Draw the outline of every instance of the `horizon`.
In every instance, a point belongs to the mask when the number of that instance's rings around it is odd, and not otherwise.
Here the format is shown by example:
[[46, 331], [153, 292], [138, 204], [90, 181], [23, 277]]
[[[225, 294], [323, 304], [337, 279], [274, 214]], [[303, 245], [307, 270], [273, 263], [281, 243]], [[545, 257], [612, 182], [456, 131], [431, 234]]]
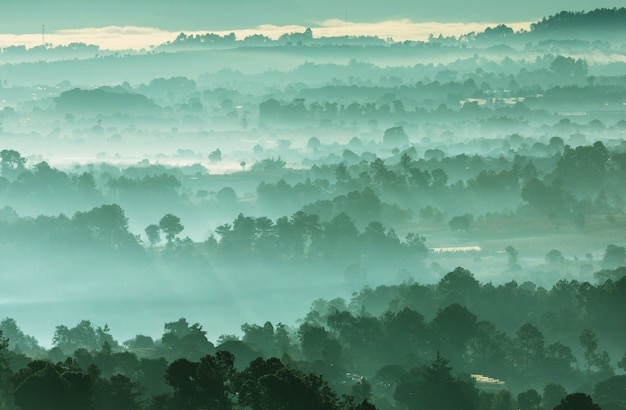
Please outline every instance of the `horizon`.
[[351, 36], [349, 37], [372, 36], [397, 41], [426, 41], [431, 36], [458, 37], [473, 32], [483, 32], [486, 28], [504, 24], [517, 32], [521, 30], [528, 30], [532, 21], [502, 22], [415, 22], [408, 19], [379, 21], [374, 23], [364, 23], [333, 19], [320, 22], [316, 26], [308, 27], [301, 25], [280, 25], [266, 24], [250, 28], [226, 30], [194, 30], [170, 31], [152, 27], [128, 26], [111, 26], [56, 30], [49, 33], [45, 32], [20, 34], [0, 33], [0, 49], [15, 46], [24, 46], [28, 49], [42, 46], [42, 38], [45, 42], [46, 48], [68, 45], [72, 43], [81, 43], [98, 46], [102, 50], [118, 51], [135, 50], [147, 50], [175, 40], [176, 36], [182, 33], [193, 35], [216, 34], [222, 36], [234, 33], [238, 41], [255, 34], [264, 35], [274, 40], [284, 34], [302, 32], [308, 28], [312, 29], [314, 38]]

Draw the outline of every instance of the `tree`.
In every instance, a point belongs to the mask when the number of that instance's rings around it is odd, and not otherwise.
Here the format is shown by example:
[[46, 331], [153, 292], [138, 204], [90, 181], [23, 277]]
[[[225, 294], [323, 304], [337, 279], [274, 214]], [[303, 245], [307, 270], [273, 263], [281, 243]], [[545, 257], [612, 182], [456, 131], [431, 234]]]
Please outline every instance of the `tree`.
[[593, 402], [592, 398], [588, 395], [584, 393], [572, 393], [563, 398], [559, 404], [553, 410], [601, 410], [601, 407]]
[[109, 327], [105, 324], [104, 328], [100, 327], [95, 328], [89, 320], [82, 320], [74, 328], [69, 328], [63, 324], [56, 327], [53, 337], [53, 344], [61, 349], [64, 353], [71, 353], [80, 348], [91, 350], [99, 350], [106, 341], [111, 346], [117, 346], [117, 342], [112, 337], [109, 332]]
[[521, 268], [519, 264], [519, 255], [517, 250], [512, 246], [507, 246], [505, 249], [508, 258], [508, 262], [507, 262], [509, 270], [514, 271], [519, 271]]
[[43, 361], [36, 360], [29, 363], [27, 368], [23, 369], [16, 375], [15, 402], [21, 410], [37, 410], [41, 409], [60, 410], [82, 410], [92, 408], [92, 381], [89, 376], [78, 369], [75, 363], [68, 362], [56, 365]]
[[[0, 330], [0, 393], [4, 393], [4, 386], [6, 381], [5, 380], [10, 374], [9, 366], [6, 354], [8, 350], [9, 344], [9, 339], [3, 336], [2, 330]], [[2, 402], [0, 399], [0, 405]]]
[[181, 318], [177, 321], [164, 324], [164, 333], [162, 336], [161, 341], [167, 350], [168, 357], [173, 358], [186, 358], [192, 360], [197, 360], [206, 355], [213, 353], [215, 349], [212, 343], [206, 337], [206, 332], [199, 323], [189, 324], [186, 319]]
[[372, 387], [370, 383], [364, 378], [360, 378], [357, 383], [353, 385], [351, 391], [351, 395], [354, 397], [355, 401], [359, 403], [371, 399], [372, 391]]
[[20, 153], [14, 150], [5, 150], [0, 151], [0, 168], [4, 177], [8, 179], [14, 179], [21, 173], [25, 171], [25, 167], [26, 159], [22, 157]]
[[588, 374], [591, 370], [591, 366], [595, 363], [596, 359], [596, 352], [598, 345], [597, 338], [595, 332], [587, 328], [582, 331], [579, 337], [580, 344], [583, 348], [584, 352], [584, 356], [586, 361], [586, 367]]
[[515, 398], [512, 393], [506, 390], [501, 390], [493, 397], [493, 401], [491, 406], [491, 410], [518, 410], [518, 407]]
[[80, 192], [84, 194], [93, 194], [96, 189], [96, 183], [93, 174], [88, 172], [83, 172], [78, 178], [77, 183], [77, 187]]
[[537, 391], [533, 389], [530, 389], [526, 391], [519, 393], [517, 397], [517, 402], [520, 410], [539, 410], [541, 402], [541, 397]]
[[23, 410], [38, 410], [44, 408], [54, 410], [65, 410], [68, 403], [68, 394], [69, 387], [52, 365], [44, 362], [30, 362], [28, 372], [22, 372], [22, 379], [16, 387], [14, 395], [16, 404]]
[[[20, 329], [14, 319], [6, 318], [0, 322], [0, 341], [2, 338], [2, 334], [10, 343], [11, 349], [23, 353], [32, 357], [41, 356], [45, 351], [38, 343], [34, 336], [27, 335]], [[2, 345], [0, 342], [0, 351]]]
[[335, 364], [339, 362], [342, 354], [342, 347], [337, 340], [333, 338], [327, 330], [319, 326], [315, 326], [305, 322], [299, 328], [298, 334], [302, 351], [306, 359], [311, 362], [322, 360], [330, 364]]
[[458, 216], [453, 217], [449, 222], [449, 226], [452, 231], [468, 231], [474, 218], [469, 213], [464, 215]]
[[217, 149], [213, 151], [209, 154], [209, 158], [210, 162], [214, 163], [223, 161], [222, 160], [222, 153], [220, 149], [218, 147]]
[[575, 59], [570, 57], [566, 57], [559, 55], [553, 61], [550, 65], [550, 69], [554, 72], [561, 77], [570, 78], [583, 78], [587, 75], [588, 69], [587, 62], [582, 59]]
[[460, 360], [465, 349], [466, 342], [475, 334], [477, 320], [476, 316], [463, 306], [457, 303], [453, 303], [442, 310], [438, 311], [431, 324], [436, 336], [436, 342], [439, 348], [452, 358], [454, 363]]
[[593, 397], [601, 405], [603, 409], [612, 409], [621, 410], [626, 409], [626, 375], [621, 375], [617, 376], [614, 376], [595, 385]]
[[626, 247], [619, 246], [611, 244], [606, 247], [604, 256], [602, 262], [602, 267], [606, 269], [617, 268], [622, 266], [626, 266]]
[[275, 332], [274, 327], [271, 322], [267, 321], [262, 327], [257, 325], [251, 325], [247, 323], [241, 326], [243, 333], [242, 341], [248, 344], [252, 347], [262, 352], [274, 354], [275, 340]]
[[542, 332], [536, 327], [528, 323], [526, 323], [517, 330], [515, 340], [514, 340], [517, 352], [516, 357], [516, 363], [519, 369], [526, 372], [537, 370], [544, 359], [545, 355], [545, 341]]
[[118, 374], [113, 376], [103, 384], [101, 382], [103, 391], [96, 405], [96, 409], [137, 410], [141, 409], [141, 389], [139, 384], [132, 381], [126, 376]]
[[444, 170], [440, 168], [436, 168], [431, 171], [431, 174], [433, 187], [437, 187], [439, 188], [444, 187], [447, 183], [449, 178], [447, 174]]
[[161, 241], [160, 231], [160, 227], [158, 225], [154, 224], [150, 224], [145, 228], [145, 232], [150, 243], [151, 247], [153, 247], [158, 243]]
[[410, 154], [406, 152], [405, 152], [401, 155], [400, 160], [400, 164], [405, 174], [405, 179], [411, 167], [412, 158]]
[[234, 364], [234, 357], [230, 352], [220, 351], [214, 355], [208, 355], [201, 358], [196, 371], [196, 382], [199, 387], [199, 391], [200, 399], [203, 404], [203, 408], [209, 408], [219, 410], [226, 410], [233, 407], [229, 399], [229, 386], [235, 373]]
[[570, 375], [573, 369], [572, 367], [577, 361], [570, 347], [557, 342], [555, 342], [547, 346], [545, 356], [545, 367], [546, 375], [551, 375], [548, 379], [561, 380]]
[[448, 365], [448, 361], [437, 353], [435, 361], [428, 367], [424, 369], [414, 368], [403, 376], [398, 384], [394, 393], [394, 399], [401, 403], [409, 409], [421, 409], [438, 410], [461, 409], [468, 410], [477, 409], [478, 399], [478, 393], [473, 383], [460, 380], [452, 375], [452, 368]]
[[618, 367], [625, 371], [626, 371], [626, 352], [625, 352], [621, 359], [617, 362]]
[[484, 369], [484, 373], [499, 374], [508, 370], [510, 365], [509, 352], [511, 343], [506, 334], [498, 330], [493, 323], [486, 321], [477, 322], [475, 334], [467, 341], [465, 356], [469, 363], [478, 369]]
[[566, 397], [567, 393], [565, 389], [562, 385], [554, 383], [550, 383], [545, 386], [543, 390], [542, 401], [542, 406], [544, 410], [552, 410]]
[[173, 243], [172, 242], [179, 233], [183, 231], [184, 227], [180, 222], [180, 218], [172, 214], [168, 213], [161, 218], [158, 226], [166, 235], [166, 239], [169, 244]]
[[94, 208], [87, 212], [77, 212], [72, 218], [71, 222], [75, 231], [74, 238], [83, 241], [93, 241], [97, 243], [113, 249], [129, 250], [139, 246], [136, 237], [128, 231], [128, 220], [123, 209], [118, 204], [109, 204]]
[[198, 387], [195, 381], [197, 371], [198, 363], [192, 362], [186, 359], [182, 358], [172, 362], [167, 369], [164, 376], [167, 384], [173, 388], [173, 396], [172, 400], [174, 408], [189, 409], [196, 409], [200, 406]]
[[350, 176], [347, 168], [343, 162], [338, 164], [335, 170], [335, 176], [338, 183], [344, 183], [349, 181], [350, 180]]
[[459, 267], [446, 274], [437, 285], [437, 290], [440, 296], [448, 303], [457, 302], [467, 306], [473, 301], [480, 291], [480, 283], [469, 270]]
[[317, 152], [321, 146], [321, 142], [320, 141], [317, 137], [314, 136], [310, 138], [307, 143], [307, 148], [312, 151], [315, 152]]
[[383, 139], [383, 143], [387, 145], [396, 147], [408, 145], [409, 139], [403, 127], [401, 126], [389, 128], [384, 131]]
[[551, 249], [545, 256], [545, 261], [550, 264], [552, 264], [561, 263], [565, 261], [565, 259], [560, 251], [556, 249]]

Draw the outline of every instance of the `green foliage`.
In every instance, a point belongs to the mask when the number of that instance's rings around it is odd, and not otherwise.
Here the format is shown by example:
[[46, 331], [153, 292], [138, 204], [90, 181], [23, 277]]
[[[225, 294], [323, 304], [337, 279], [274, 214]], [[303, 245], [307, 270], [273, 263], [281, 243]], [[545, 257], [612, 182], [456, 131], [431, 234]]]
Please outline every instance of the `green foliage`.
[[106, 343], [110, 346], [118, 346], [112, 337], [108, 326], [94, 328], [89, 320], [83, 320], [72, 328], [62, 325], [57, 326], [54, 333], [52, 342], [54, 346], [59, 348], [67, 354], [71, 353], [80, 348], [91, 350], [98, 350]]
[[161, 231], [165, 233], [168, 244], [172, 243], [177, 235], [184, 230], [184, 226], [180, 222], [180, 218], [172, 214], [168, 213], [161, 218], [158, 225]]
[[473, 409], [478, 409], [478, 392], [472, 384], [454, 377], [446, 359], [438, 355], [434, 362], [428, 367], [424, 369], [413, 368], [402, 378], [395, 391], [394, 398], [409, 409], [416, 409], [427, 408], [435, 410], [456, 408]]
[[601, 410], [600, 406], [593, 402], [592, 398], [588, 395], [584, 393], [573, 393], [567, 395], [553, 410]]
[[622, 409], [626, 408], [626, 375], [619, 375], [617, 376], [613, 376], [596, 384], [593, 391], [593, 399], [604, 409]]
[[5, 150], [0, 151], [0, 169], [4, 177], [12, 180], [19, 176], [25, 169], [26, 159], [22, 157], [20, 153], [14, 150]]

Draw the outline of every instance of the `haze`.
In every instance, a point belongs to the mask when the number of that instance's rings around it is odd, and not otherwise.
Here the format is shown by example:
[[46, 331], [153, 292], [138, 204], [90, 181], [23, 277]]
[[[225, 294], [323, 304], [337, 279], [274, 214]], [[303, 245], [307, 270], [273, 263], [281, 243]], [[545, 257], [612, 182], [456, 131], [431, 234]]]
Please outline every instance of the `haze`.
[[316, 409], [545, 410], [585, 409], [626, 410], [626, 133], [626, 9], [596, 2], [593, 9], [579, 2], [406, 2], [201, 1], [19, 2], [3, 1], [0, 71], [0, 410]]

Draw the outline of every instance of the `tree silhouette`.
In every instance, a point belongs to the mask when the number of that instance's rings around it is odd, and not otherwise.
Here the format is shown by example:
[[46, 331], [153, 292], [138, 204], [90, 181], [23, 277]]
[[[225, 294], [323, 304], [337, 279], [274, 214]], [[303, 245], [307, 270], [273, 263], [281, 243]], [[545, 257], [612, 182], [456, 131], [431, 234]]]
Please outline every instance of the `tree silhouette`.
[[19, 174], [25, 170], [26, 159], [22, 157], [20, 153], [14, 150], [5, 150], [0, 151], [0, 168], [4, 177], [11, 180], [15, 179]]
[[512, 246], [507, 246], [505, 249], [506, 255], [507, 253], [508, 260], [507, 262], [509, 270], [514, 271], [519, 271], [521, 268], [519, 264], [519, 255], [517, 250]]
[[566, 397], [567, 393], [565, 389], [562, 385], [554, 383], [550, 383], [545, 386], [543, 390], [542, 401], [543, 408], [547, 410], [551, 410], [555, 407]]
[[519, 393], [517, 397], [517, 402], [520, 410], [539, 410], [541, 402], [541, 397], [537, 391], [533, 389], [531, 389], [524, 392]]
[[168, 244], [171, 244], [175, 238], [179, 233], [183, 231], [184, 227], [180, 222], [180, 218], [172, 214], [168, 213], [161, 218], [158, 225], [161, 230], [165, 233]]
[[572, 393], [563, 398], [559, 404], [553, 410], [601, 410], [601, 407], [593, 402], [592, 398], [588, 395], [583, 393]]
[[579, 337], [580, 344], [583, 347], [586, 364], [586, 368], [588, 373], [591, 371], [591, 367], [596, 361], [596, 352], [598, 345], [597, 337], [594, 331], [587, 328], [582, 331]]
[[415, 368], [403, 376], [394, 393], [394, 398], [409, 409], [430, 409], [434, 410], [463, 409], [471, 410], [477, 408], [478, 394], [472, 383], [462, 381], [452, 376], [452, 368], [448, 365], [448, 361], [437, 353], [435, 361], [428, 367], [422, 370]]
[[145, 228], [145, 232], [150, 243], [151, 247], [153, 247], [158, 243], [161, 241], [160, 231], [160, 227], [158, 225], [154, 224], [150, 224]]
[[526, 323], [517, 330], [514, 341], [517, 353], [516, 358], [516, 363], [519, 368], [526, 372], [529, 372], [538, 369], [545, 356], [545, 341], [542, 332], [536, 327], [528, 323]]
[[222, 160], [222, 153], [220, 149], [218, 147], [216, 150], [212, 151], [209, 155], [209, 159], [212, 163], [221, 162]]

